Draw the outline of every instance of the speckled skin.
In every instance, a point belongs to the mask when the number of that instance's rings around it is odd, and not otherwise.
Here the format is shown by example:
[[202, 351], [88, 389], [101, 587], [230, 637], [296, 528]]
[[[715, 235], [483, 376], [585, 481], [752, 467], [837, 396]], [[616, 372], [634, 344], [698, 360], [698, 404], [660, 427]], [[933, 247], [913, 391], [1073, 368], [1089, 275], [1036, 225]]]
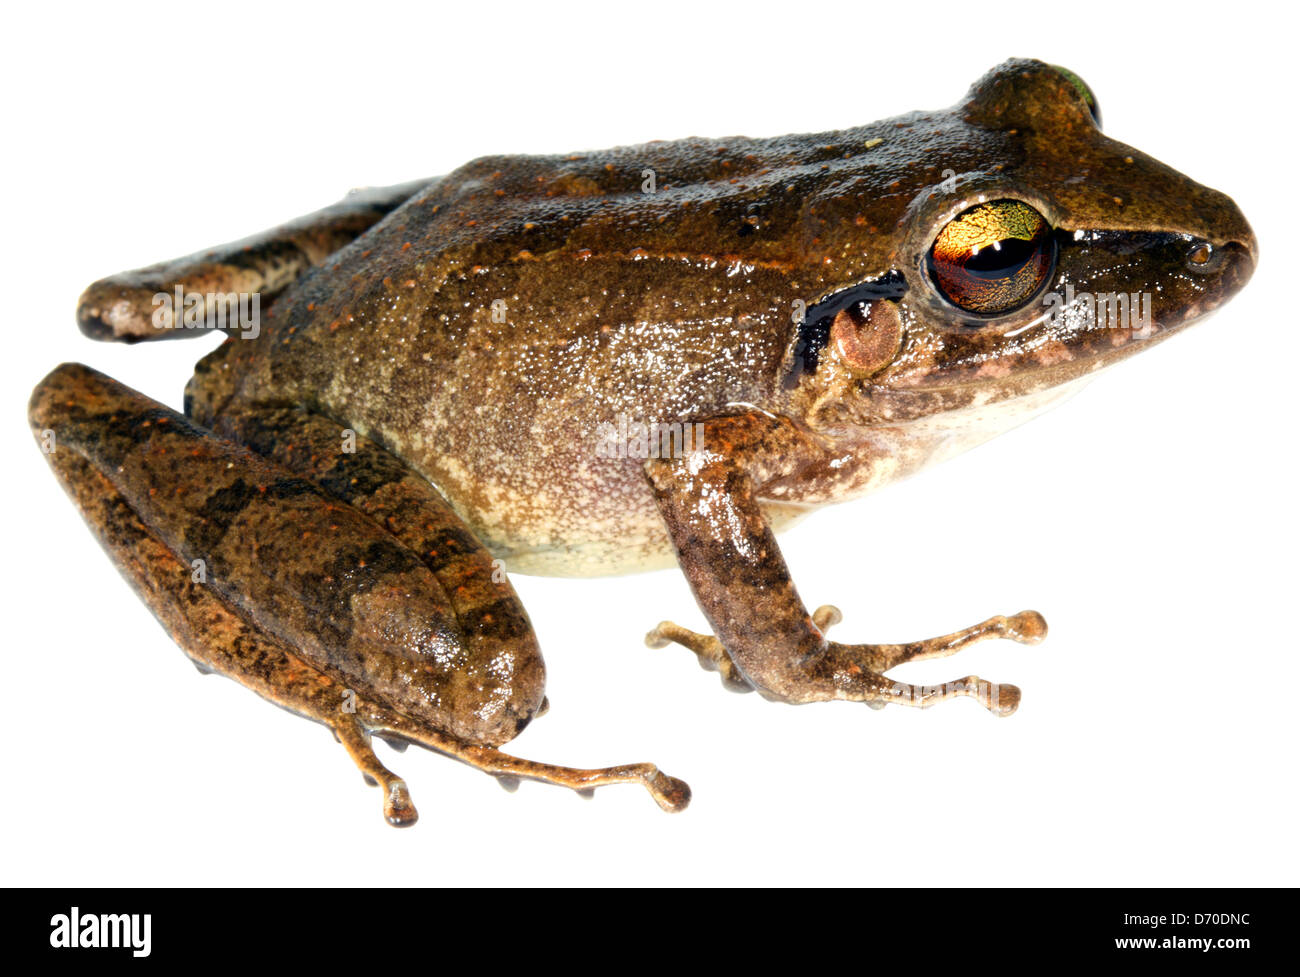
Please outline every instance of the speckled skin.
[[[144, 530], [162, 549], [133, 579], [146, 591], [170, 553], [180, 568], [201, 557], [215, 568], [206, 586], [150, 600], [161, 617], [190, 622], [185, 648], [229, 644], [235, 619], [251, 624], [276, 649], [448, 742], [490, 751], [517, 733], [542, 705], [543, 664], [523, 609], [490, 558], [512, 571], [580, 575], [626, 572], [679, 561], [715, 633], [704, 637], [664, 622], [649, 639], [685, 643], [730, 683], [791, 703], [837, 698], [918, 705], [971, 694], [999, 715], [1014, 711], [1019, 691], [970, 678], [923, 690], [885, 679], [887, 668], [993, 637], [1040, 641], [1046, 626], [1035, 612], [996, 618], [947, 637], [897, 646], [836, 644], [824, 636], [838, 611], [807, 612], [782, 561], [773, 531], [814, 506], [855, 496], [981, 441], [1067, 394], [1087, 375], [1200, 319], [1243, 286], [1255, 266], [1255, 237], [1232, 200], [1101, 134], [1092, 95], [1058, 68], [1013, 60], [989, 72], [956, 107], [818, 135], [666, 142], [560, 157], [487, 157], [430, 182], [368, 192], [260, 237], [95, 283], [82, 298], [78, 319], [89, 336], [130, 341], [152, 338], [147, 304], [156, 291], [262, 290], [264, 318], [256, 341], [233, 337], [200, 363], [186, 393], [187, 420], [83, 367], [62, 366], [36, 390], [32, 419], [81, 460], [54, 464], [65, 484], [92, 477], [113, 486], [113, 530], [97, 529], [117, 558]], [[1009, 197], [1031, 204], [1054, 228], [1059, 256], [1043, 291], [1156, 292], [1153, 328], [1141, 332], [1069, 315], [1049, 320], [1038, 301], [999, 317], [973, 318], [939, 296], [923, 268], [929, 244], [948, 221], [977, 202]], [[603, 428], [620, 420], [701, 425], [700, 449], [677, 457], [606, 457], [596, 450]], [[638, 767], [640, 779], [668, 809], [685, 805], [685, 785]], [[230, 622], [209, 639], [182, 607], [215, 600]], [[344, 743], [393, 723], [342, 721]], [[270, 696], [227, 656], [213, 665]], [[334, 712], [300, 703], [293, 708], [340, 728]], [[107, 521], [75, 488], [71, 489], [93, 526]], [[575, 785], [543, 764], [523, 774]], [[357, 453], [338, 451], [346, 431], [359, 435]], [[378, 763], [363, 745], [352, 751], [366, 770]]]

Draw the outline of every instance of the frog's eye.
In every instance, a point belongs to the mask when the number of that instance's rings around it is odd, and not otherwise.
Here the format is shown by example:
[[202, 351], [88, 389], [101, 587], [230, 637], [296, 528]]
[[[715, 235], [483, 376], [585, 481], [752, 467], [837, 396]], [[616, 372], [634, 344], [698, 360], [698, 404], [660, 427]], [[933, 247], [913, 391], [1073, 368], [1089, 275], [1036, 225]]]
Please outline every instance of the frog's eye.
[[952, 304], [967, 312], [983, 315], [1001, 315], [1022, 306], [1034, 296], [1050, 275], [1056, 256], [1055, 238], [1048, 223], [1035, 209], [1020, 201], [1007, 199], [980, 204], [958, 215], [942, 229], [930, 249], [928, 257], [929, 274], [938, 291]]

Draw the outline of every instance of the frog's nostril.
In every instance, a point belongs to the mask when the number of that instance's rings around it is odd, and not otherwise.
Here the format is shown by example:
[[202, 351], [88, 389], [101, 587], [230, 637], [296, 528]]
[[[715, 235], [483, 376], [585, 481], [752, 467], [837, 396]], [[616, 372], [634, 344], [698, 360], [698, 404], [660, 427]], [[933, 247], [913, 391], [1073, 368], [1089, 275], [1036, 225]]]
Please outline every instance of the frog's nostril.
[[1229, 269], [1224, 272], [1225, 277], [1231, 279], [1231, 289], [1238, 290], [1248, 282], [1254, 273], [1257, 261], [1257, 247], [1253, 234], [1248, 233], [1244, 241], [1231, 241], [1219, 249], [1225, 254]]
[[1252, 271], [1258, 260], [1258, 245], [1253, 232], [1248, 227], [1238, 240], [1229, 241], [1223, 248], [1229, 252], [1236, 258], [1249, 264]]
[[1252, 272], [1258, 261], [1258, 243], [1254, 232], [1244, 215], [1234, 204], [1231, 217], [1223, 226], [1223, 239], [1224, 243], [1219, 246], [1219, 250], [1229, 252], [1233, 265], [1248, 265]]

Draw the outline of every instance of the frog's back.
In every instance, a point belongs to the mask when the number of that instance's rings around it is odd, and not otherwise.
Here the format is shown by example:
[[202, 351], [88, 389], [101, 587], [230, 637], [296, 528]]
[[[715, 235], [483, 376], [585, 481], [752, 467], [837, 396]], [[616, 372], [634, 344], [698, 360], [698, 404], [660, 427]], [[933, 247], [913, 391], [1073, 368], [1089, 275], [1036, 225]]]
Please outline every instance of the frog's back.
[[681, 423], [747, 405], [771, 405], [791, 361], [799, 303], [812, 304], [838, 281], [867, 278], [886, 265], [890, 228], [905, 202], [895, 183], [902, 167], [916, 163], [910, 132], [919, 115], [832, 133], [762, 139], [691, 139], [564, 156], [482, 158], [430, 184], [289, 291], [271, 311], [265, 344], [222, 354], [247, 399], [287, 399], [312, 406], [378, 439], [431, 479], [495, 549], [507, 553], [579, 546], [594, 536], [634, 552], [639, 533], [653, 536], [654, 563], [671, 558], [637, 457], [611, 461], [596, 454], [604, 425]]
[[[388, 446], [436, 484], [497, 552], [521, 557], [511, 564], [556, 572], [601, 572], [671, 559], [637, 457], [611, 460], [597, 455], [606, 425], [677, 422], [726, 409], [728, 403], [764, 403], [779, 377], [791, 338], [791, 302], [800, 294], [786, 234], [754, 234], [768, 222], [797, 221], [797, 214], [765, 191], [755, 141], [737, 139], [653, 144], [578, 157], [487, 157], [436, 181], [291, 289], [265, 315], [261, 342], [233, 339], [202, 365], [192, 392], [215, 400], [237, 391], [236, 400], [293, 401], [315, 408]], [[731, 182], [731, 174], [757, 181], [751, 191]], [[621, 540], [616, 546], [589, 546], [594, 538]]]

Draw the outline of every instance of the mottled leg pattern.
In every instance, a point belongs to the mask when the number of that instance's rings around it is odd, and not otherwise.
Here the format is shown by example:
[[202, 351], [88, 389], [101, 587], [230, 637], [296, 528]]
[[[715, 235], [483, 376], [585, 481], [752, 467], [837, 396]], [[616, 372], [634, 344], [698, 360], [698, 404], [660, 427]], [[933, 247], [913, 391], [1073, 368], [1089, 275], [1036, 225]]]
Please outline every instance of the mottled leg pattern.
[[[689, 800], [689, 788], [647, 763], [594, 769], [567, 768], [520, 759], [481, 742], [473, 742], [407, 716], [373, 693], [357, 691], [344, 678], [306, 658], [294, 643], [255, 624], [245, 606], [238, 610], [209, 581], [197, 581], [191, 563], [174, 549], [179, 515], [165, 509], [149, 510], [142, 500], [161, 495], [183, 496], [198, 484], [213, 489], [202, 470], [205, 453], [224, 451], [220, 472], [231, 466], [237, 475], [252, 480], [258, 473], [256, 459], [207, 441], [220, 441], [173, 412], [84, 367], [69, 364], [53, 372], [32, 395], [31, 420], [36, 432], [54, 431], [56, 448], [46, 456], [63, 486], [121, 572], [200, 671], [225, 673], [277, 705], [330, 726], [366, 777], [383, 788], [385, 817], [397, 827], [413, 823], [417, 816], [403, 781], [380, 763], [368, 742], [373, 733], [399, 746], [413, 741], [500, 777], [530, 778], [582, 791], [612, 783], [641, 783], [665, 810], [681, 810]], [[198, 481], [159, 485], [139, 477], [152, 471], [138, 456], [143, 452], [153, 460], [180, 457]], [[346, 507], [339, 503], [326, 508], [330, 518], [344, 523]], [[129, 489], [115, 481], [128, 470], [137, 474]], [[205, 520], [220, 520], [221, 511], [209, 508]], [[143, 506], [158, 523], [148, 523], [136, 506]], [[328, 539], [314, 545], [328, 550]]]
[[252, 449], [261, 457], [312, 482], [323, 491], [360, 512], [396, 539], [436, 577], [461, 627], [462, 639], [480, 660], [497, 660], [513, 651], [541, 659], [530, 619], [504, 571], [433, 486], [386, 449], [325, 417], [303, 409], [260, 405], [244, 405], [209, 420], [200, 412], [196, 418], [218, 434]]
[[[343, 429], [329, 419], [301, 409], [260, 407], [214, 418], [215, 429], [315, 483], [380, 523], [421, 558], [443, 584], [461, 620], [472, 623], [465, 640], [483, 645], [487, 656], [506, 642], [533, 641], [532, 630], [525, 611], [504, 573], [435, 489], [375, 442], [360, 436], [348, 438], [348, 451], [341, 450]], [[689, 788], [682, 782], [663, 774], [651, 763], [608, 768], [578, 769], [525, 761], [493, 749], [452, 743], [412, 724], [384, 727], [384, 731], [453, 756], [499, 777], [508, 786], [518, 778], [541, 780], [583, 791], [614, 783], [643, 783], [665, 810], [681, 810], [689, 800]], [[543, 715], [549, 707], [544, 698], [535, 715]]]
[[78, 302], [77, 321], [84, 334], [98, 340], [132, 342], [205, 335], [205, 329], [182, 328], [181, 308], [174, 304], [159, 306], [153, 298], [160, 294], [171, 298], [177, 289], [200, 304], [191, 312], [202, 322], [212, 310], [207, 309], [208, 296], [256, 293], [265, 304], [303, 274], [360, 235], [431, 182], [426, 180], [388, 187], [360, 189], [331, 206], [250, 237], [179, 258], [107, 277], [89, 286]]
[[655, 459], [647, 462], [647, 473], [682, 568], [715, 635], [701, 635], [669, 622], [661, 622], [646, 638], [653, 648], [675, 641], [694, 651], [704, 667], [718, 671], [728, 687], [750, 686], [771, 699], [795, 703], [843, 699], [877, 705], [892, 703], [923, 707], [954, 697], [971, 696], [997, 715], [1010, 715], [1020, 703], [1020, 689], [968, 676], [936, 686], [914, 686], [887, 678], [884, 673], [904, 662], [948, 656], [977, 641], [1001, 637], [1032, 645], [1047, 634], [1044, 618], [1032, 610], [994, 618], [942, 637], [900, 644], [843, 644], [826, 639], [825, 631], [840, 620], [839, 610], [829, 605], [810, 615], [799, 597], [758, 499], [755, 484], [766, 484], [791, 474], [800, 464], [816, 464], [817, 448], [787, 422], [765, 416], [739, 415], [707, 423], [703, 449], [687, 459]]

